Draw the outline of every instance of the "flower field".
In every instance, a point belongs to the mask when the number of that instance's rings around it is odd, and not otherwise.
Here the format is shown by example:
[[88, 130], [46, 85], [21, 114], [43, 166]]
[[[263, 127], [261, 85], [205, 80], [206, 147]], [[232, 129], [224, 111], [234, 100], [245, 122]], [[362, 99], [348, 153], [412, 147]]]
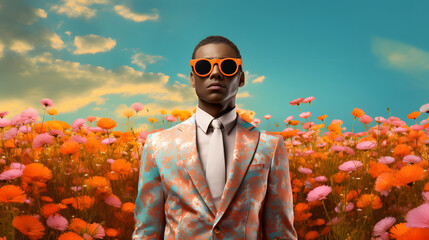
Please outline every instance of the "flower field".
[[[141, 103], [134, 103], [129, 110], [123, 113], [127, 120], [122, 124], [124, 131], [113, 131], [118, 124], [113, 119], [90, 116], [76, 119], [71, 125], [54, 119], [58, 113], [51, 99], [41, 99], [42, 111], [29, 108], [7, 120], [8, 112], [0, 112], [0, 240], [31, 239], [130, 239], [134, 228], [134, 202], [137, 195], [138, 174], [142, 149], [148, 134], [173, 126], [190, 117], [193, 112], [177, 110], [170, 113], [163, 111], [161, 121], [155, 118], [138, 118], [138, 114], [145, 109]], [[428, 175], [429, 161], [429, 104], [423, 105], [418, 111], [410, 112], [407, 119], [390, 116], [372, 118], [356, 107], [350, 114], [354, 124], [363, 124], [366, 132], [345, 132], [342, 120], [334, 119], [327, 123], [327, 115], [317, 116], [317, 120], [311, 121], [311, 111], [303, 113], [300, 109], [312, 104], [314, 97], [294, 99], [288, 104], [298, 107], [301, 113], [297, 116], [290, 116], [285, 119], [284, 127], [277, 124], [274, 132], [284, 137], [289, 159], [294, 200], [295, 227], [300, 239], [429, 239], [429, 180]], [[270, 115], [265, 115], [264, 123], [254, 117], [255, 112], [237, 109], [238, 115], [256, 126], [266, 123], [270, 127]], [[135, 131], [136, 120], [152, 123], [152, 131]]]

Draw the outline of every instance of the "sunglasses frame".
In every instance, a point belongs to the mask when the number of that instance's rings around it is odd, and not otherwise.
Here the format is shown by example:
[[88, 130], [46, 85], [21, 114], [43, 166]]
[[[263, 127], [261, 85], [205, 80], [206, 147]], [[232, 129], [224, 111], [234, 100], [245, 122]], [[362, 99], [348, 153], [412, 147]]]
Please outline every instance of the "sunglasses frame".
[[[216, 58], [214, 59], [200, 58], [198, 59], [191, 59], [190, 61], [191, 67], [195, 74], [201, 77], [205, 77], [211, 74], [213, 70], [215, 64], [218, 64], [219, 69], [222, 74], [226, 76], [232, 76], [237, 73], [238, 70], [241, 65], [242, 68], [242, 60], [239, 58], [226, 58], [220, 59]], [[206, 60], [211, 64], [211, 68], [209, 72], [206, 74], [202, 75], [196, 72], [195, 70], [195, 66], [198, 61], [202, 61], [200, 60]], [[237, 67], [233, 74], [227, 74], [222, 71], [221, 66], [221, 64], [226, 60], [232, 60], [236, 63]]]

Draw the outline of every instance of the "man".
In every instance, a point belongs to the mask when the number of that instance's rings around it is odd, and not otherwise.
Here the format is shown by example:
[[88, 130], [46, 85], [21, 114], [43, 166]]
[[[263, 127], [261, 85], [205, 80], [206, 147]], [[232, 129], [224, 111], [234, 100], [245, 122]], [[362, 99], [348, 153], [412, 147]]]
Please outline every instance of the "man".
[[238, 88], [244, 86], [245, 81], [240, 52], [234, 43], [221, 36], [210, 36], [200, 42], [195, 48], [191, 62], [190, 84], [195, 90], [198, 97], [198, 105], [195, 114], [185, 121], [171, 128], [148, 135], [143, 149], [135, 212], [136, 227], [132, 239], [296, 239], [296, 232], [293, 226], [293, 201], [289, 173], [289, 166], [287, 154], [282, 137], [256, 128], [238, 116], [235, 107], [235, 100]]

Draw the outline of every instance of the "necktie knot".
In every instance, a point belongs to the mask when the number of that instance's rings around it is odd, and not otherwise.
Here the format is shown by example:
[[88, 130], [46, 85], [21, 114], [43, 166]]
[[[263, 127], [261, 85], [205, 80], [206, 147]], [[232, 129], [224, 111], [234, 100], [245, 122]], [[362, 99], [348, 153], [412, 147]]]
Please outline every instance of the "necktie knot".
[[217, 119], [213, 119], [212, 122], [212, 124], [213, 128], [218, 129], [219, 129], [223, 126], [222, 125], [221, 121]]

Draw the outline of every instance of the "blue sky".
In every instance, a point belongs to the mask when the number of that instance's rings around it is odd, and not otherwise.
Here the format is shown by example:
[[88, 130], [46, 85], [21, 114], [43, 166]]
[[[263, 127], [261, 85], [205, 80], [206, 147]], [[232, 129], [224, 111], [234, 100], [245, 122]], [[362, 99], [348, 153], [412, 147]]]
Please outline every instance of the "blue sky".
[[[284, 127], [283, 120], [291, 114], [298, 120], [299, 109], [287, 103], [296, 98], [314, 96], [312, 120], [318, 123], [317, 116], [327, 114], [327, 123], [335, 119], [342, 119], [349, 131], [353, 120], [351, 113], [356, 106], [373, 118], [379, 116], [388, 117], [387, 107], [393, 115], [401, 118], [411, 125], [413, 121], [406, 119], [407, 115], [429, 101], [429, 34], [427, 28], [429, 4], [425, 1], [270, 1], [266, 3], [259, 1], [246, 1], [244, 5], [238, 1], [125, 1], [103, 0], [16, 1], [0, 0], [0, 111], [9, 111], [11, 117], [29, 107], [40, 109], [39, 101], [43, 98], [52, 98], [60, 114], [55, 118], [71, 123], [75, 119], [89, 116], [110, 117], [122, 123], [127, 120], [120, 114], [136, 101], [150, 108], [137, 121], [137, 127], [142, 130], [148, 128], [147, 117], [160, 117], [159, 110], [194, 109], [198, 99], [189, 84], [189, 60], [195, 45], [208, 35], [222, 35], [233, 41], [241, 51], [246, 78], [246, 85], [240, 89], [235, 103], [242, 109], [256, 111], [256, 117], [262, 119], [261, 129], [266, 129], [265, 114], [272, 114], [271, 124], [278, 122]], [[355, 125], [355, 131], [365, 130], [358, 121]], [[310, 112], [310, 105], [306, 104], [300, 109]], [[417, 120], [423, 120], [428, 114], [422, 115]]]

